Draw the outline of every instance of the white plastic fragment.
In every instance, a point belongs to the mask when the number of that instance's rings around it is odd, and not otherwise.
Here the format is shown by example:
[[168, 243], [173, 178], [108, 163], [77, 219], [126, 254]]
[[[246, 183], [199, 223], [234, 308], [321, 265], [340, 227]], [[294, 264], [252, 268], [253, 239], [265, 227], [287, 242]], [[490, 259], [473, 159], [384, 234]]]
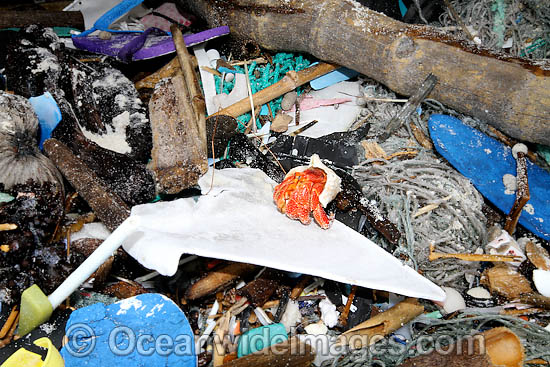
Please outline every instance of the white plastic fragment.
[[319, 308], [321, 312], [321, 318], [325, 325], [329, 328], [333, 328], [337, 324], [340, 313], [336, 309], [336, 307], [327, 297], [319, 302]]
[[327, 326], [326, 326], [322, 320], [318, 321], [320, 322], [310, 324], [308, 325], [304, 328], [308, 335], [323, 335], [327, 334], [328, 330]]
[[489, 254], [504, 255], [510, 255], [520, 257], [521, 261], [512, 262], [508, 262], [507, 264], [514, 267], [518, 267], [526, 258], [524, 252], [515, 240], [515, 239], [508, 234], [508, 232], [501, 230], [500, 235], [486, 245], [486, 250]]
[[[203, 351], [202, 348], [204, 344], [214, 329], [216, 325], [216, 321], [215, 320], [211, 318], [207, 318], [206, 323], [207, 326], [204, 332], [196, 341], [195, 350], [196, 348], [197, 354]], [[217, 300], [216, 300], [213, 305], [208, 315], [212, 316], [216, 315], [219, 309], [219, 304]]]
[[446, 313], [451, 313], [460, 310], [465, 309], [466, 305], [464, 299], [460, 293], [454, 289], [449, 287], [442, 287], [445, 292], [447, 297], [443, 304], [443, 308]]
[[215, 49], [208, 49], [210, 50], [206, 51], [206, 56], [207, 54], [210, 63], [210, 67], [216, 69], [217, 61], [218, 60], [221, 58], [220, 53]]
[[542, 295], [546, 297], [550, 297], [550, 271], [543, 270], [539, 269], [537, 269], [533, 271], [533, 281], [538, 292]]
[[[235, 82], [233, 88], [229, 94], [223, 93], [217, 95], [213, 97], [213, 101], [214, 107], [217, 110], [225, 108], [231, 105], [248, 96], [247, 86], [246, 81], [246, 75], [238, 73], [234, 76]], [[226, 74], [229, 75], [234, 75], [232, 74]]]
[[524, 154], [526, 154], [528, 153], [528, 149], [526, 145], [522, 143], [518, 143], [514, 145], [512, 149], [512, 154], [515, 159], [517, 159], [517, 153], [520, 152]]
[[71, 241], [75, 241], [79, 239], [86, 238], [90, 238], [103, 240], [107, 238], [111, 233], [103, 223], [99, 222], [95, 222], [91, 223], [85, 223], [80, 231], [71, 234]]
[[199, 66], [199, 70], [202, 84], [202, 88], [204, 93], [206, 108], [208, 115], [212, 114], [218, 111], [216, 108], [214, 101], [214, 97], [216, 96], [216, 90], [214, 76], [210, 73], [200, 68], [202, 66], [210, 66], [210, 61], [205, 50], [205, 47], [204, 43], [193, 47], [195, 57], [196, 57]]
[[[204, 195], [198, 199], [188, 198], [133, 206], [131, 216], [137, 215], [143, 218], [139, 234], [128, 238], [123, 245], [125, 250], [143, 265], [164, 275], [170, 276], [176, 273], [181, 254], [196, 255], [249, 263], [292, 272], [297, 272], [369, 288], [385, 290], [412, 297], [441, 301], [446, 296], [442, 289], [364, 236], [336, 220], [329, 231], [313, 226], [306, 226], [297, 221], [291, 221], [277, 209], [273, 202], [273, 187], [277, 184], [260, 170], [249, 168], [228, 168], [209, 172], [199, 179], [199, 184]], [[262, 246], [248, 246], [246, 251], [242, 251], [243, 243], [250, 243], [262, 237]], [[268, 226], [256, 226], [259, 219]], [[341, 251], [344, 238], [346, 251]]]
[[290, 333], [291, 329], [297, 325], [301, 320], [301, 315], [299, 307], [298, 302], [290, 300], [292, 301], [289, 301], [283, 314], [280, 321], [285, 327], [287, 333]]
[[261, 307], [258, 307], [254, 309], [254, 313], [255, 313], [258, 319], [263, 326], [265, 326], [273, 323], [266, 313], [265, 312]]
[[504, 174], [502, 178], [503, 183], [505, 187], [505, 194], [508, 195], [513, 195], [517, 189], [517, 177], [511, 174]]

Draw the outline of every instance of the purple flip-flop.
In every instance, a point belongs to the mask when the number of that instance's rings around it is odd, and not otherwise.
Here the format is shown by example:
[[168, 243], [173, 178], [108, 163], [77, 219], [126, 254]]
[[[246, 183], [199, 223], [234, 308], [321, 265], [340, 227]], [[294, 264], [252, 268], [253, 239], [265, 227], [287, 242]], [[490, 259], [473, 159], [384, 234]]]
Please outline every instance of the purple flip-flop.
[[[125, 62], [149, 59], [175, 52], [175, 47], [170, 34], [155, 28], [151, 28], [143, 32], [129, 33], [111, 33], [111, 38], [107, 40], [102, 39], [95, 35], [79, 36], [73, 36], [72, 39], [74, 46], [79, 49], [106, 55], [117, 57]], [[187, 46], [192, 46], [224, 35], [229, 34], [229, 26], [222, 26], [201, 32], [184, 36], [184, 41]]]

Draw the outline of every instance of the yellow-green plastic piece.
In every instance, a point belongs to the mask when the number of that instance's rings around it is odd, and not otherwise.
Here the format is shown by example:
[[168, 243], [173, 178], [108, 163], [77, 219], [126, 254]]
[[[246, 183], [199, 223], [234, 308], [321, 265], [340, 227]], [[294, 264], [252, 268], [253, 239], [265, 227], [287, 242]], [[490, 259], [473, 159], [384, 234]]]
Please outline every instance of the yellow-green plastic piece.
[[48, 350], [45, 360], [41, 361], [41, 355], [28, 351], [22, 347], [9, 357], [0, 367], [64, 367], [64, 361], [59, 352], [46, 336], [35, 341], [34, 344]]
[[35, 328], [48, 320], [52, 313], [53, 309], [51, 304], [47, 297], [36, 284], [27, 289], [22, 293], [20, 315], [17, 335], [24, 336]]

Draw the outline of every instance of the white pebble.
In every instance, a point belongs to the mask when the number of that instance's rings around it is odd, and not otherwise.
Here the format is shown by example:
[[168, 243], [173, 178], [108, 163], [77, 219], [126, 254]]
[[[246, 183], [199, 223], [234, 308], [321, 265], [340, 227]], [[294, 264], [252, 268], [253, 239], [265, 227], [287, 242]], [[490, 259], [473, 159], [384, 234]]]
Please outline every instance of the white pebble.
[[286, 111], [290, 110], [295, 103], [297, 99], [297, 94], [294, 90], [285, 94], [281, 102], [281, 108]]
[[233, 81], [235, 77], [233, 73], [227, 73], [225, 76], [225, 82], [231, 82]]

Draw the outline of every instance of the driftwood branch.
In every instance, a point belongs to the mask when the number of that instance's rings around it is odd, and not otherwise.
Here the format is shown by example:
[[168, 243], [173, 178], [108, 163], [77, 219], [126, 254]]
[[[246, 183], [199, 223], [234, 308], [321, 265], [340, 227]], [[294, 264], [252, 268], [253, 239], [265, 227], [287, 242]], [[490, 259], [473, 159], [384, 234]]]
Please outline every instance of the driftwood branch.
[[228, 25], [235, 36], [256, 41], [260, 46], [272, 50], [296, 51], [307, 52], [325, 61], [339, 64], [358, 71], [384, 84], [400, 94], [411, 95], [430, 72], [440, 80], [429, 97], [434, 98], [456, 110], [482, 119], [511, 136], [522, 140], [550, 144], [550, 69], [538, 66], [527, 60], [495, 55], [488, 51], [477, 48], [474, 44], [452, 38], [432, 27], [405, 24], [368, 9], [351, 0], [290, 1], [276, 0], [255, 1], [251, 0], [229, 1], [191, 0], [180, 0], [192, 11], [206, 19], [211, 26]]

